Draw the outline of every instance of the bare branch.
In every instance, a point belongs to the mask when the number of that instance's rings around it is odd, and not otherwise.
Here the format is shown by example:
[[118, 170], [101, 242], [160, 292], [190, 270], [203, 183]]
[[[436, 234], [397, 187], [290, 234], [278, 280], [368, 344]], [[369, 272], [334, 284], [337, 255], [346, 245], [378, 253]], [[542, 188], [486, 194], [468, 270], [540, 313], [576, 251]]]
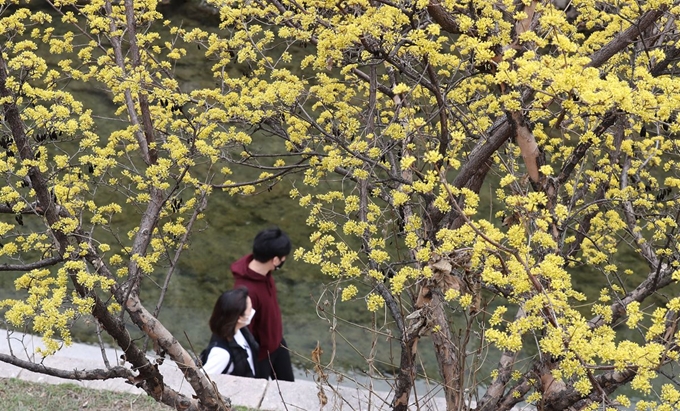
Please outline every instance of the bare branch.
[[153, 313], [153, 316], [157, 318], [159, 314], [172, 277], [182, 252], [185, 248], [185, 246], [188, 242], [189, 236], [192, 231], [192, 229], [199, 216], [205, 209], [207, 205], [207, 198], [208, 192], [202, 192], [199, 204], [194, 211], [186, 225], [186, 230], [182, 237], [177, 244], [175, 253], [171, 260], [169, 269], [165, 277], [165, 280], [161, 290], [157, 304]]
[[309, 167], [308, 165], [302, 163], [307, 160], [301, 160], [294, 165], [289, 166], [281, 168], [276, 168], [280, 170], [280, 171], [270, 176], [263, 178], [249, 181], [230, 184], [211, 184], [210, 187], [217, 189], [226, 189], [235, 188], [253, 185], [256, 185], [270, 181], [275, 180], [289, 173], [305, 169]]
[[591, 57], [590, 67], [600, 67], [605, 63], [613, 56], [629, 45], [635, 39], [639, 36], [649, 27], [654, 24], [657, 20], [663, 16], [666, 11], [666, 6], [662, 6], [662, 9], [652, 10], [647, 12], [638, 19], [637, 21], [624, 31], [618, 34], [615, 38], [593, 54]]
[[0, 362], [4, 362], [33, 372], [71, 380], [106, 380], [116, 378], [124, 378], [130, 382], [134, 379], [135, 375], [130, 369], [120, 366], [115, 366], [108, 369], [101, 369], [79, 370], [75, 369], [70, 371], [48, 367], [42, 364], [36, 363], [29, 361], [23, 360], [11, 355], [0, 353]]
[[[38, 202], [34, 202], [24, 206], [18, 213], [14, 211], [12, 206], [7, 204], [0, 204], [0, 214], [11, 214], [34, 215], [39, 215], [43, 216], [45, 213], [45, 211]], [[68, 215], [66, 211], [60, 206], [56, 204], [58, 216], [64, 217]]]
[[64, 257], [59, 256], [52, 257], [24, 264], [7, 264], [9, 263], [0, 264], [0, 271], [8, 271], [25, 272], [41, 268], [52, 266], [56, 264], [64, 261]]
[[[610, 307], [613, 314], [611, 323], [615, 323], [626, 314], [626, 308], [631, 302], [636, 301], [641, 302], [658, 290], [667, 286], [672, 282], [672, 275], [673, 269], [665, 264], [661, 264], [659, 272], [655, 271], [651, 271], [645, 280], [639, 284], [636, 288], [628, 293], [625, 297], [614, 303]], [[597, 328], [605, 323], [603, 316], [599, 315], [589, 320], [588, 323], [591, 328]]]
[[456, 20], [449, 11], [447, 11], [439, 0], [430, 0], [428, 4], [427, 9], [430, 15], [435, 22], [440, 25], [442, 29], [452, 34], [456, 34], [460, 33], [460, 28]]

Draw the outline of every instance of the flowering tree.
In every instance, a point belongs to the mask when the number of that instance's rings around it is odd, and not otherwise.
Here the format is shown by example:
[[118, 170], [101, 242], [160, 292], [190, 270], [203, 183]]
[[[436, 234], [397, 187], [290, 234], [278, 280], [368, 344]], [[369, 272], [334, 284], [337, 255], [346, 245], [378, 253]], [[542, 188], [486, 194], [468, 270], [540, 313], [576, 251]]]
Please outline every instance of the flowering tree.
[[[68, 325], [80, 313], [90, 313], [123, 350], [136, 373], [117, 367], [89, 372], [89, 378], [129, 378], [157, 399], [183, 410], [225, 407], [186, 351], [140, 301], [140, 284], [148, 274], [166, 269], [169, 278], [213, 189], [248, 195], [292, 172], [304, 171], [304, 179], [291, 192], [309, 212], [313, 245], [294, 254], [334, 278], [349, 280], [341, 299], [365, 298], [368, 311], [387, 310], [396, 326], [401, 351], [392, 407], [404, 411], [412, 398], [418, 342], [428, 334], [433, 344], [449, 409], [505, 410], [524, 400], [546, 410], [612, 408], [629, 405], [631, 399], [615, 391], [625, 384], [640, 394], [639, 408], [672, 409], [680, 395], [663, 366], [677, 360], [678, 298], [650, 298], [680, 278], [676, 242], [679, 208], [676, 155], [680, 104], [678, 6], [667, 0], [611, 3], [575, 2], [399, 1], [226, 0], [210, 2], [221, 18], [219, 31], [172, 29], [173, 38], [160, 38], [152, 24], [162, 22], [154, 1], [92, 1], [84, 5], [68, 0], [51, 4], [73, 31], [56, 34], [50, 24], [52, 15], [1, 2], [0, 90], [4, 126], [0, 166], [6, 183], [0, 190], [3, 241], [1, 270], [25, 273], [15, 283], [27, 298], [2, 302], [7, 320], [18, 327], [27, 322], [46, 337], [48, 354], [59, 348], [50, 338], [70, 339]], [[198, 397], [188, 399], [170, 389], [124, 328], [126, 317], [151, 339], [158, 351], [178, 363]], [[79, 82], [107, 89], [125, 126], [101, 136], [91, 110], [73, 98], [66, 86]], [[174, 63], [183, 59], [190, 44], [204, 49], [218, 85], [186, 92], [173, 74]], [[140, 216], [126, 237], [102, 241], [118, 213]], [[601, 293], [587, 296], [573, 288], [572, 275], [587, 266]], [[251, 148], [251, 131], [285, 142], [285, 153], [264, 147]], [[233, 167], [256, 167], [262, 172], [254, 181], [233, 181]], [[493, 350], [501, 360], [487, 376], [476, 371], [482, 357]], [[634, 277], [621, 260], [635, 253], [647, 267]], [[479, 212], [482, 187], [492, 192], [492, 217]], [[58, 67], [47, 67], [38, 50], [64, 55]], [[331, 191], [317, 187], [320, 181], [340, 175], [343, 182]], [[1, 359], [30, 369], [33, 364], [2, 354]], [[372, 290], [364, 296], [352, 282], [368, 283]], [[248, 75], [233, 75], [236, 64]]]
[[[7, 323], [43, 334], [45, 347], [40, 354], [50, 355], [72, 339], [70, 328], [77, 317], [89, 314], [123, 351], [127, 365], [81, 371], [51, 369], [13, 355], [0, 354], [0, 360], [39, 372], [77, 380], [123, 378], [143, 389], [153, 398], [181, 410], [230, 408], [187, 352], [157, 318], [163, 299], [154, 308], [146, 308], [140, 296], [142, 282], [152, 274], [166, 273], [164, 292], [195, 225], [207, 205], [208, 197], [213, 190], [226, 190], [233, 194], [251, 194], [259, 184], [269, 184], [301, 166], [280, 161], [275, 165], [263, 156], [249, 155], [250, 136], [235, 126], [234, 118], [254, 124], [264, 119], [264, 112], [250, 112], [237, 102], [240, 92], [231, 90], [244, 80], [221, 77], [215, 89], [186, 92], [173, 74], [173, 64], [186, 53], [173, 43], [181, 40], [177, 29], [172, 29], [174, 39], [163, 39], [151, 28], [154, 23], [165, 24], [155, 2], [123, 2], [50, 2], [53, 12], [30, 10], [18, 2], [0, 2], [0, 93], [2, 126], [0, 168], [4, 182], [0, 190], [1, 271], [21, 274], [14, 283], [25, 298], [0, 301]], [[104, 90], [114, 107], [105, 122], [124, 125], [105, 135], [100, 130], [104, 121], [68, 91], [76, 84]], [[176, 363], [197, 394], [190, 399], [165, 384], [156, 363], [167, 357]], [[262, 170], [260, 177], [250, 182], [228, 181], [232, 162]], [[143, 344], [131, 338], [127, 328], [132, 323], [150, 339], [160, 359], [150, 361]], [[120, 215], [137, 219], [133, 228], [123, 233]], [[57, 66], [49, 66], [43, 57], [50, 54], [63, 56]], [[64, 33], [54, 29], [53, 18], [71, 27]], [[266, 90], [256, 87], [253, 97]]]

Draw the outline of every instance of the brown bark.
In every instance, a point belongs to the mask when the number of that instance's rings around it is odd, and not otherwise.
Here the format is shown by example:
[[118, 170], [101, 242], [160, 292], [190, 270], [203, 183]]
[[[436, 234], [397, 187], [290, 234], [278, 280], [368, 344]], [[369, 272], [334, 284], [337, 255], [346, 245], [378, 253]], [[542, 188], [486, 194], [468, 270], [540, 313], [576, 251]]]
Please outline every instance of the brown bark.
[[[401, 349], [399, 370], [396, 379], [395, 394], [391, 405], [395, 411], [407, 411], [410, 397], [416, 377], [416, 358], [419, 339], [426, 331], [426, 317], [422, 315], [420, 311], [416, 311], [404, 319], [402, 314], [393, 296], [384, 284], [377, 284], [377, 289], [384, 298], [401, 333], [399, 344]], [[413, 179], [413, 169], [401, 169], [397, 161], [392, 161], [394, 174], [399, 176], [403, 183], [410, 184]], [[398, 118], [397, 114], [401, 107], [407, 106], [408, 102], [399, 94], [391, 96], [397, 110], [394, 118]], [[404, 205], [400, 208], [404, 224], [413, 216], [413, 211], [410, 205]], [[408, 147], [413, 135], [406, 138], [401, 147], [401, 158], [412, 154]], [[389, 74], [392, 89], [397, 83], [396, 73], [390, 69]]]
[[72, 370], [71, 371], [48, 367], [42, 364], [30, 361], [22, 360], [17, 357], [11, 355], [0, 353], [0, 362], [8, 363], [29, 371], [65, 379], [80, 380], [105, 380], [115, 378], [121, 378], [130, 379], [135, 375], [131, 370], [121, 366], [112, 367], [108, 369]]
[[[159, 348], [162, 353], [167, 353], [178, 366], [195, 391], [201, 407], [210, 410], [229, 410], [231, 406], [226, 405], [215, 388], [195, 364], [193, 359], [172, 335], [141, 303], [137, 295], [133, 293], [127, 300], [126, 309], [134, 323], [144, 331]], [[150, 375], [151, 378], [146, 381], [146, 391], [156, 399], [169, 405], [165, 396], [168, 389], [163, 383], [161, 373], [155, 372]], [[200, 408], [194, 399], [186, 401], [181, 394], [177, 394], [171, 400], [175, 402], [181, 399], [181, 403]], [[159, 395], [158, 399], [155, 395]]]
[[394, 411], [407, 411], [408, 407], [410, 395], [416, 376], [416, 362], [417, 346], [420, 336], [423, 332], [425, 324], [424, 318], [420, 317], [411, 320], [407, 329], [403, 334], [400, 340], [401, 351], [400, 360], [400, 367], [396, 379], [395, 393], [392, 405]]
[[629, 46], [632, 41], [640, 36], [644, 31], [655, 23], [666, 11], [667, 6], [664, 6], [657, 10], [650, 10], [644, 14], [628, 28], [603, 47], [594, 53], [591, 57], [590, 67], [600, 67], [605, 63], [613, 56], [624, 48]]
[[411, 313], [406, 319], [409, 322], [405, 325], [400, 312], [389, 290], [382, 284], [378, 284], [377, 289], [381, 295], [385, 298], [386, 303], [397, 323], [398, 328], [402, 331], [400, 342], [401, 353], [400, 356], [400, 367], [396, 377], [395, 394], [392, 403], [393, 411], [404, 411], [408, 410], [410, 394], [414, 384], [416, 376], [416, 363], [417, 347], [419, 340], [427, 331], [427, 313], [423, 310], [417, 310]]
[[540, 152], [538, 145], [524, 117], [520, 111], [516, 111], [509, 114], [508, 119], [511, 123], [517, 145], [520, 147], [521, 154], [524, 160], [526, 168], [530, 178], [533, 183], [539, 183], [541, 173], [539, 169], [542, 164], [539, 162]]
[[543, 411], [560, 411], [568, 409], [585, 400], [601, 402], [603, 395], [609, 395], [622, 385], [631, 381], [637, 373], [632, 370], [624, 370], [622, 371], [611, 371], [600, 375], [595, 378], [598, 385], [603, 391], [594, 390], [589, 396], [584, 397], [572, 387], [564, 387], [556, 394], [542, 400]]
[[458, 410], [462, 409], [463, 403], [463, 393], [461, 383], [461, 360], [459, 350], [451, 340], [451, 332], [444, 307], [445, 302], [440, 292], [433, 292], [425, 286], [421, 292], [425, 304], [429, 305], [431, 309], [432, 321], [433, 327], [439, 327], [431, 336], [442, 379], [447, 407], [447, 410]]
[[49, 267], [54, 265], [65, 260], [60, 256], [51, 257], [29, 263], [23, 264], [7, 264], [9, 263], [0, 264], [0, 271], [21, 271], [25, 272], [40, 268]]
[[461, 383], [462, 367], [462, 360], [459, 350], [451, 339], [451, 332], [445, 309], [446, 304], [442, 293], [451, 288], [460, 289], [459, 281], [453, 281], [452, 266], [447, 260], [434, 258], [430, 263], [434, 275], [421, 287], [416, 303], [416, 308], [426, 313], [432, 340], [444, 388], [447, 410], [460, 410], [463, 405], [463, 395]]
[[456, 21], [454, 17], [444, 8], [439, 0], [430, 0], [427, 9], [429, 14], [435, 22], [441, 26], [443, 30], [453, 34], [457, 34], [461, 32]]

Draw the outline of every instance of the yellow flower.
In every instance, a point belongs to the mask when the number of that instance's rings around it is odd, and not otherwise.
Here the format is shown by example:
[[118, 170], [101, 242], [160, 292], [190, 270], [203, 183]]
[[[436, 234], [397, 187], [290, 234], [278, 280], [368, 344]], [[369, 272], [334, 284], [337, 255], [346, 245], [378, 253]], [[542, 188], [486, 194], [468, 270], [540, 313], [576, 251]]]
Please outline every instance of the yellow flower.
[[627, 326], [632, 329], [636, 327], [638, 323], [642, 318], [644, 314], [640, 310], [640, 303], [636, 301], [632, 301], [626, 308], [627, 314], [628, 315]]
[[449, 302], [459, 297], [460, 295], [460, 291], [452, 288], [448, 288], [450, 289], [446, 290], [445, 295], [444, 297], [447, 302]]
[[369, 294], [369, 295], [367, 299], [367, 307], [369, 311], [374, 312], [384, 307], [385, 302], [383, 297], [379, 295], [373, 293]]
[[344, 302], [349, 300], [355, 297], [358, 292], [357, 286], [353, 285], [349, 285], [342, 290], [341, 300]]

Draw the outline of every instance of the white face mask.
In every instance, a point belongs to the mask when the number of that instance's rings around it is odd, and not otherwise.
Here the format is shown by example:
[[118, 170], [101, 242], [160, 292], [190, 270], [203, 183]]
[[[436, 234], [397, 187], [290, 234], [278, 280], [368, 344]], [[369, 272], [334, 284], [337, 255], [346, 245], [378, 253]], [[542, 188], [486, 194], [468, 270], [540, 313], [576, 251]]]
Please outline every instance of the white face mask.
[[249, 325], [251, 321], [254, 316], [256, 311], [255, 309], [251, 309], [251, 313], [250, 314], [244, 321], [244, 325]]

